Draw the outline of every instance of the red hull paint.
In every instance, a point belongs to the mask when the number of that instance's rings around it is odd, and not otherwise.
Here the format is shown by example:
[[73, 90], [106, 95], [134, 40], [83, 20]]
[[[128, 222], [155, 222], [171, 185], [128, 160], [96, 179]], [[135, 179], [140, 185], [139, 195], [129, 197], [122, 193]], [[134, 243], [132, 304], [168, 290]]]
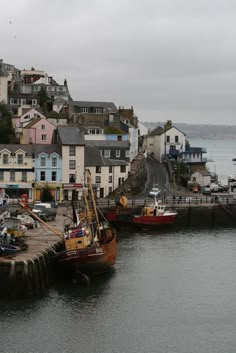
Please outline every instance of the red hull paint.
[[124, 212], [118, 213], [115, 211], [108, 211], [106, 215], [107, 220], [111, 223], [115, 223], [121, 225], [137, 225], [154, 226], [169, 225], [174, 223], [177, 215], [178, 214], [174, 212], [161, 215], [154, 216], [152, 215], [144, 216], [146, 215], [133, 215], [128, 212]]
[[55, 257], [57, 264], [61, 265], [64, 270], [70, 272], [74, 273], [78, 272], [90, 274], [98, 274], [106, 272], [110, 268], [114, 265], [116, 257], [116, 235], [114, 235], [112, 239], [107, 243], [102, 244], [99, 246], [92, 246], [85, 249], [70, 250], [66, 250], [59, 253]]
[[168, 215], [150, 216], [134, 216], [132, 222], [132, 223], [136, 224], [145, 225], [158, 225], [173, 224], [175, 220], [176, 216], [176, 214], [172, 214], [174, 215]]

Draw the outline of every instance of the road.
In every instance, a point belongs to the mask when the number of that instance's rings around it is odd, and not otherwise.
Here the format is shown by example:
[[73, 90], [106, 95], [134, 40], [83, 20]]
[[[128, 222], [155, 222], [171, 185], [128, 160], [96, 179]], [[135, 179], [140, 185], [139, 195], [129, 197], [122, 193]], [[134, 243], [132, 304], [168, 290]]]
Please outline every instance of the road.
[[156, 160], [150, 156], [147, 156], [146, 160], [145, 161], [147, 172], [147, 180], [144, 189], [140, 194], [136, 195], [136, 198], [143, 198], [148, 197], [148, 194], [154, 185], [158, 185], [158, 187], [162, 190], [162, 194], [163, 194], [165, 187], [166, 184], [167, 186], [167, 195], [170, 195], [171, 193], [168, 187], [169, 186], [169, 182], [168, 175], [166, 171], [165, 165], [160, 163]]

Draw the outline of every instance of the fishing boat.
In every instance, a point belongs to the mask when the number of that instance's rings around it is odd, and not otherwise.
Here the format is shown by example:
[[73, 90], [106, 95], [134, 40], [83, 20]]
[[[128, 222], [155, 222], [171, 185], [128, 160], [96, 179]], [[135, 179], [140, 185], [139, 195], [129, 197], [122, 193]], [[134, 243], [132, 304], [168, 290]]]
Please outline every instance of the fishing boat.
[[[85, 206], [83, 212], [78, 213], [73, 202], [72, 207], [73, 214], [71, 224], [66, 224], [63, 234], [59, 234], [55, 231], [63, 240], [64, 248], [60, 252], [56, 253], [53, 259], [59, 269], [70, 276], [73, 275], [85, 277], [87, 276], [100, 274], [106, 272], [114, 265], [116, 257], [116, 230], [110, 225], [101, 212], [98, 215], [98, 210], [93, 192], [90, 173], [87, 169], [87, 182], [89, 191], [88, 196], [86, 191], [83, 192]], [[49, 225], [36, 216], [39, 221], [52, 229]]]
[[149, 206], [145, 206], [138, 211], [134, 211], [130, 208], [117, 207], [114, 209], [109, 210], [106, 214], [108, 221], [114, 224], [121, 225], [126, 225], [149, 226], [154, 227], [173, 224], [175, 221], [177, 214], [175, 211], [167, 209], [167, 206], [159, 200], [155, 199], [153, 204]]

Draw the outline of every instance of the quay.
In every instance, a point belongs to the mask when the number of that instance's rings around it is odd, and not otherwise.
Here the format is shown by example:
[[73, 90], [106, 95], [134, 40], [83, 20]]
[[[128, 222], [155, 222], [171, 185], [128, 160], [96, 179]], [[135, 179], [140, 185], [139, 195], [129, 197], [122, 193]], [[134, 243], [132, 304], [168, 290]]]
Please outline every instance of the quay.
[[[52, 262], [51, 259], [55, 252], [62, 248], [62, 239], [41, 223], [38, 228], [26, 230], [25, 241], [28, 246], [27, 251], [21, 251], [13, 256], [4, 256], [0, 257], [0, 279], [1, 287], [0, 296], [6, 298], [11, 298], [30, 297], [44, 295], [47, 291], [50, 284], [53, 280]], [[62, 232], [64, 223], [68, 210], [64, 207], [58, 207], [57, 217], [56, 217], [55, 221], [48, 223], [59, 232]]]

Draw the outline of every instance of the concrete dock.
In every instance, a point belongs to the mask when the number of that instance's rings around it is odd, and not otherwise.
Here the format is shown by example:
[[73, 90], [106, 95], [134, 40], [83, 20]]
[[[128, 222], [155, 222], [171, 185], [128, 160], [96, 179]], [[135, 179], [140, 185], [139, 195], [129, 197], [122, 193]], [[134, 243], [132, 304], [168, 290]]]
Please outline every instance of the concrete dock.
[[[63, 243], [59, 236], [55, 234], [44, 225], [40, 224], [38, 228], [26, 230], [25, 242], [28, 246], [27, 251], [21, 251], [14, 256], [0, 256], [0, 281], [1, 285], [0, 296], [10, 298], [39, 296], [46, 293], [52, 280], [52, 258], [56, 251], [62, 248]], [[70, 214], [67, 208], [59, 207], [55, 221], [49, 222], [47, 224], [59, 232], [63, 233], [64, 223], [69, 218], [65, 217]]]

